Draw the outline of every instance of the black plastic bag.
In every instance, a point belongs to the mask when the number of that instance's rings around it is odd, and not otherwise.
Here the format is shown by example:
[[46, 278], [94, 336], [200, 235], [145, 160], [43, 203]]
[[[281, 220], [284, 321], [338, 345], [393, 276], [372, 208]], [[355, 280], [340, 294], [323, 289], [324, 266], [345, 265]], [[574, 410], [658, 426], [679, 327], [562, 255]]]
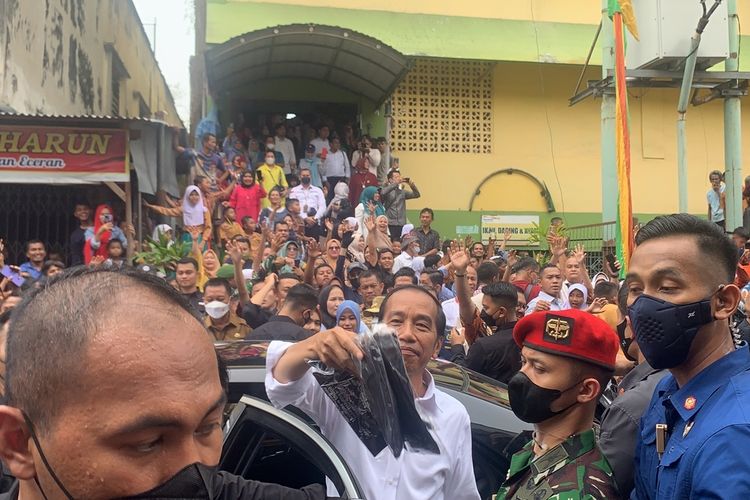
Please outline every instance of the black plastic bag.
[[315, 378], [360, 439], [374, 456], [381, 452], [387, 445], [396, 457], [400, 456], [406, 443], [410, 450], [440, 453], [439, 447], [430, 433], [428, 424], [423, 421], [416, 407], [414, 396], [405, 368], [398, 341], [394, 331], [382, 325], [374, 325], [374, 333], [361, 335], [358, 339], [362, 347], [364, 356], [361, 362], [356, 363], [357, 375], [329, 369], [320, 362], [310, 361]]

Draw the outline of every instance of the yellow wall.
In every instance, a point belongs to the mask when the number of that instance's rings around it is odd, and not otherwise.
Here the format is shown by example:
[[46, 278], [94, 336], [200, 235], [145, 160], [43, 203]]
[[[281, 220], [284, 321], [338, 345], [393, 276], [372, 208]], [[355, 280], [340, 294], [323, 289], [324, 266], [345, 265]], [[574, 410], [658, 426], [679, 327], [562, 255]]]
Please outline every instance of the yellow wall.
[[[525, 170], [547, 184], [558, 211], [595, 213], [601, 211], [600, 138], [600, 100], [590, 99], [572, 107], [566, 101], [573, 91], [581, 67], [558, 65], [538, 65], [523, 63], [496, 63], [493, 74], [493, 154], [476, 154], [393, 152], [399, 158], [403, 175], [414, 178], [423, 194], [422, 199], [410, 202], [409, 209], [427, 206], [442, 210], [466, 210], [472, 194], [483, 178], [496, 170], [514, 168]], [[677, 211], [675, 110], [678, 90], [631, 90], [630, 104], [632, 144], [632, 174], [633, 208], [636, 213], [668, 213]], [[708, 173], [714, 169], [723, 170], [723, 103], [718, 100], [688, 111], [689, 211], [704, 213]], [[483, 188], [482, 202], [484, 210], [531, 210], [539, 206], [539, 189], [531, 182], [503, 176]], [[743, 129], [750, 130], [750, 110], [743, 114]], [[747, 157], [750, 142], [745, 134], [742, 146]], [[597, 71], [591, 71], [584, 80], [597, 78]], [[496, 200], [496, 206], [486, 206], [487, 197]]]
[[166, 84], [157, 64], [132, 2], [128, 0], [103, 0], [99, 2], [71, 2], [59, 0], [48, 0], [46, 7], [38, 1], [17, 2], [15, 8], [4, 13], [0, 10], [0, 68], [5, 67], [8, 71], [0, 71], [0, 103], [22, 113], [111, 115], [110, 63], [105, 45], [111, 44], [121, 59], [130, 77], [121, 84], [121, 116], [139, 117], [138, 99], [133, 94], [139, 92], [152, 113], [166, 110], [168, 122], [173, 125], [182, 126]]
[[[466, 3], [443, 0], [376, 0], [230, 0], [239, 3], [249, 1], [265, 3], [370, 10], [377, 10], [393, 12], [486, 18], [495, 19], [528, 20], [534, 19], [541, 22], [556, 22], [590, 24], [598, 24], [601, 16], [601, 0], [476, 0]], [[750, 0], [737, 0], [741, 23], [750, 26]]]

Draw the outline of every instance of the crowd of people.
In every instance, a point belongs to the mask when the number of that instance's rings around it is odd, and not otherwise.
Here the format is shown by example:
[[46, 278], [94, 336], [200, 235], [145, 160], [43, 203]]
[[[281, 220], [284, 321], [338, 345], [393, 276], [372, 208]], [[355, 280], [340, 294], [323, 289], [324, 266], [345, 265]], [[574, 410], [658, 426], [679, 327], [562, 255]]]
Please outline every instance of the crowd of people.
[[[496, 498], [734, 498], [750, 491], [744, 440], [750, 433], [744, 390], [750, 385], [748, 350], [750, 299], [750, 236], [740, 227], [729, 238], [719, 225], [687, 215], [661, 216], [639, 228], [627, 275], [621, 277], [619, 261], [592, 276], [586, 266], [586, 253], [555, 228], [547, 233], [550, 253], [546, 262], [507, 247], [507, 241], [444, 240], [432, 227], [435, 213], [424, 207], [414, 225], [407, 220], [405, 201], [421, 197], [416, 185], [392, 160], [385, 140], [331, 135], [325, 123], [305, 145], [287, 138], [284, 122], [271, 124], [276, 135], [228, 132], [221, 149], [214, 135], [203, 136], [202, 151], [180, 150], [192, 164], [182, 201], [163, 196], [145, 206], [154, 218], [149, 241], [136, 242], [134, 226], [116, 221], [111, 206], [79, 203], [71, 210], [79, 225], [71, 236], [70, 255], [47, 255], [45, 243], [34, 239], [26, 244], [26, 263], [0, 263], [5, 276], [0, 284], [5, 405], [0, 407], [0, 457], [17, 496], [33, 498], [130, 496], [140, 491], [186, 491], [169, 487], [195, 480], [215, 493], [204, 498], [325, 498], [320, 486], [295, 491], [243, 480], [215, 470], [221, 443], [222, 380], [209, 342], [268, 341], [266, 384], [268, 399], [277, 407], [296, 406], [306, 412], [341, 453], [370, 499], [479, 499], [473, 471], [469, 417], [463, 405], [439, 390], [425, 366], [433, 358], [453, 362], [507, 385], [510, 405], [517, 418], [534, 425], [532, 439], [516, 451]], [[318, 360], [335, 369], [351, 371], [364, 354], [356, 338], [370, 333], [377, 322], [395, 329], [417, 406], [441, 446], [438, 457], [407, 450], [398, 458], [388, 450], [373, 457], [311, 375], [309, 360]], [[141, 252], [157, 246], [175, 250], [175, 261], [166, 264], [146, 262]], [[154, 427], [174, 425], [173, 433], [153, 444]], [[147, 416], [152, 406], [174, 416], [170, 424]], [[136, 468], [143, 477], [130, 481], [128, 470]], [[71, 404], [71, 393], [73, 386], [82, 399]], [[174, 217], [179, 223], [171, 226], [159, 217]]]

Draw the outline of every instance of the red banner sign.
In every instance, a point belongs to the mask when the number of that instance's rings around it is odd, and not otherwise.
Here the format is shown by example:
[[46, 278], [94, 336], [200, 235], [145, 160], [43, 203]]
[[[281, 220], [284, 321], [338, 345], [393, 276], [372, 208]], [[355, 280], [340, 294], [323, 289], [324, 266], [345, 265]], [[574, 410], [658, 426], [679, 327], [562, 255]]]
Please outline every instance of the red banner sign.
[[118, 129], [77, 128], [0, 125], [0, 182], [17, 183], [84, 183], [110, 181], [125, 182], [129, 180], [128, 130]]

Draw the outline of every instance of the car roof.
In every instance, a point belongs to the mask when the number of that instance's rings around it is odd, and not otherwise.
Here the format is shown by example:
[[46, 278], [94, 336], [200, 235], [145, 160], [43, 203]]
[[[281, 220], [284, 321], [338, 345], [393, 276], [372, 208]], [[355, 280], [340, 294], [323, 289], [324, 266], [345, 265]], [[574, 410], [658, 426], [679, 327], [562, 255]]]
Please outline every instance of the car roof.
[[[430, 361], [427, 367], [434, 379], [437, 386], [466, 394], [509, 409], [510, 407], [506, 385], [495, 380], [450, 362], [438, 359]], [[216, 351], [230, 369], [261, 367], [265, 367], [265, 359], [269, 342], [253, 341], [236, 341], [232, 342], [215, 342]]]

